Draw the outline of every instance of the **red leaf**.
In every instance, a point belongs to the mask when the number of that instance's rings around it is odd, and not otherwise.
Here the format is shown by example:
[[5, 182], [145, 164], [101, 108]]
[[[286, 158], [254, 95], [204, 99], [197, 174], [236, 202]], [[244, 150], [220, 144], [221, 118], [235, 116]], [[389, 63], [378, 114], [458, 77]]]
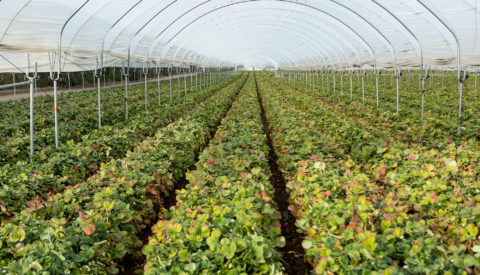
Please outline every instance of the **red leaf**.
[[93, 224], [87, 224], [85, 228], [84, 229], [85, 234], [89, 236], [93, 234], [95, 231], [95, 225]]
[[329, 190], [328, 190], [324, 192], [321, 193], [326, 196], [330, 196], [331, 195], [331, 191]]

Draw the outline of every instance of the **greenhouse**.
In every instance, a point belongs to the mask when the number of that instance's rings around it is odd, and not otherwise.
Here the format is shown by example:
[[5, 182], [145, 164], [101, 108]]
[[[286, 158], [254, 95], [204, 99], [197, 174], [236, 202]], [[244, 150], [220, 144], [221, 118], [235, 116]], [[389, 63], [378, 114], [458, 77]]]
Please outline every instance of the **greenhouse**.
[[480, 274], [480, 92], [477, 87], [480, 70], [480, 0], [59, 0], [0, 0], [0, 274], [469, 274]]

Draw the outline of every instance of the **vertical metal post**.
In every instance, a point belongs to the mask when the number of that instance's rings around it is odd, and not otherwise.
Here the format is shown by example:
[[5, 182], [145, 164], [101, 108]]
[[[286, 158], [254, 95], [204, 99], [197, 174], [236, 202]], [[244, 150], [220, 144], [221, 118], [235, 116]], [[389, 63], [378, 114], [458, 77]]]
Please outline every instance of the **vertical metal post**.
[[190, 82], [190, 89], [191, 93], [195, 92], [193, 90], [193, 78], [192, 67], [190, 64], [189, 66]]
[[59, 141], [58, 136], [59, 136], [58, 131], [58, 111], [57, 100], [57, 96], [58, 82], [59, 78], [55, 78], [53, 82], [54, 84], [54, 120], [55, 138], [55, 146], [57, 149], [59, 145]]
[[[14, 85], [16, 82], [15, 73], [12, 73], [13, 83]], [[16, 86], [13, 87], [14, 91], [14, 100], [15, 100], [17, 99], [16, 94]]]
[[125, 67], [122, 60], [122, 73], [125, 79], [125, 109], [125, 118], [127, 122], [128, 120], [129, 115], [128, 100], [128, 85], [129, 71], [130, 57], [128, 57], [127, 64]]
[[32, 159], [34, 151], [34, 84], [33, 80], [31, 80], [30, 87], [30, 161], [32, 161]]
[[161, 103], [161, 84], [160, 77], [161, 69], [159, 65], [157, 68], [156, 66], [157, 81], [158, 89], [157, 87], [158, 93], [158, 104], [160, 107]]
[[350, 75], [350, 99], [352, 102], [353, 98], [353, 82], [352, 78], [353, 70], [350, 70], [349, 77]]
[[[34, 148], [34, 81], [37, 77], [38, 76], [37, 71], [37, 62], [35, 65], [35, 72], [33, 76], [29, 76], [29, 71], [27, 71], [27, 79], [29, 79], [30, 83], [30, 107], [29, 105], [30, 111], [30, 162], [34, 161], [33, 160]], [[30, 59], [28, 54], [28, 63], [30, 63]], [[30, 68], [30, 66], [27, 67]]]
[[376, 85], [376, 105], [378, 108], [379, 104], [379, 84], [380, 70], [378, 69], [377, 68], [375, 73]]
[[459, 102], [458, 121], [458, 127], [457, 131], [458, 135], [461, 135], [461, 131], [462, 115], [462, 106], [463, 88], [463, 82], [465, 81], [466, 77], [466, 71], [463, 71], [463, 77], [462, 74], [462, 69], [460, 69], [459, 86], [458, 85], [459, 95]]
[[96, 72], [97, 84], [97, 94], [98, 112], [98, 126], [100, 129], [102, 125], [101, 120], [102, 120], [101, 113], [101, 78], [103, 73], [103, 69], [100, 64], [100, 67], [97, 58], [97, 68]]
[[170, 92], [169, 97], [171, 102], [172, 100], [172, 75], [173, 67], [170, 67], [168, 68], [169, 72], [168, 70], [169, 74], [169, 88]]
[[186, 97], [187, 93], [187, 88], [186, 73], [186, 67], [183, 72], [184, 74], [184, 94]]
[[344, 73], [342, 68], [340, 72], [341, 82], [341, 96], [343, 96], [343, 73]]
[[85, 81], [84, 72], [82, 69], [81, 73], [82, 79], [82, 91], [85, 91]]
[[334, 95], [336, 95], [336, 70], [333, 70], [332, 74], [333, 76], [333, 85]]
[[322, 67], [321, 74], [321, 79], [322, 89], [322, 93], [324, 90], [324, 70]]
[[70, 72], [67, 73], [68, 83], [68, 87], [70, 93], [71, 90], [71, 83], [70, 76]]
[[401, 76], [401, 72], [399, 68], [398, 71], [396, 73], [396, 112], [399, 113], [399, 81]]
[[445, 74], [445, 70], [446, 69], [442, 68], [442, 92], [444, 90], [444, 86]]
[[180, 82], [180, 74], [178, 66], [176, 70], [177, 76], [176, 74], [177, 84], [177, 95], [179, 98], [181, 93]]
[[422, 93], [421, 96], [421, 121], [423, 124], [424, 116], [424, 107], [425, 89], [425, 82], [428, 77], [428, 68], [426, 68], [424, 77], [422, 77], [421, 84]]
[[144, 64], [143, 68], [144, 80], [145, 98], [145, 111], [149, 110], [148, 109], [148, 76], [148, 69], [147, 65]]
[[329, 75], [330, 71], [327, 67], [326, 83], [327, 81], [327, 93], [329, 93]]
[[366, 71], [364, 68], [364, 71], [362, 75], [362, 103], [365, 103], [365, 79]]
[[475, 73], [475, 77], [474, 90], [474, 96], [476, 96], [477, 91], [478, 75], [478, 68]]

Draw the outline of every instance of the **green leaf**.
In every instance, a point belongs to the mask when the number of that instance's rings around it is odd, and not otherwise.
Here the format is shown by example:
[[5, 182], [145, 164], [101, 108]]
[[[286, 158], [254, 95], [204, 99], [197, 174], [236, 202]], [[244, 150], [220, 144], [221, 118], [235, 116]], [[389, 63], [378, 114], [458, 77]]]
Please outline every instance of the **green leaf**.
[[182, 250], [178, 252], [178, 254], [180, 261], [184, 262], [188, 261], [188, 254], [189, 254], [187, 250]]
[[464, 262], [464, 266], [466, 267], [475, 266], [480, 266], [480, 265], [479, 261], [472, 256], [470, 255], [466, 255], [463, 261]]
[[375, 236], [369, 236], [369, 237], [362, 241], [363, 246], [370, 252], [373, 252], [375, 250], [376, 246], [376, 240]]
[[149, 244], [148, 244], [144, 246], [142, 252], [143, 250], [143, 253], [148, 255], [149, 254], [153, 254], [154, 250], [153, 246]]
[[190, 272], [193, 273], [196, 269], [196, 264], [194, 263], [190, 263], [186, 265], [185, 266], [185, 270]]
[[26, 235], [26, 234], [22, 227], [17, 226], [10, 232], [9, 237], [9, 242], [21, 242], [25, 239]]
[[467, 230], [469, 234], [470, 235], [475, 237], [478, 233], [478, 229], [475, 225], [471, 224], [468, 224], [466, 227]]
[[229, 259], [233, 258], [234, 255], [236, 250], [236, 244], [233, 242], [230, 243], [224, 246], [222, 246], [222, 252], [223, 256]]
[[303, 248], [307, 250], [311, 248], [313, 245], [312, 241], [308, 240], [304, 240], [303, 242], [302, 240], [302, 244]]

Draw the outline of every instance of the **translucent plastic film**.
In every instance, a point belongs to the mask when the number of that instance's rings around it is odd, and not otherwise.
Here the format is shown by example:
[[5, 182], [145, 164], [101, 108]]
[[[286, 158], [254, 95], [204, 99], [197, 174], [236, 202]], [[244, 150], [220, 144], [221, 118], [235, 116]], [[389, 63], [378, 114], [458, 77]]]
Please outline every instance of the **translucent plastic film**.
[[475, 67], [480, 65], [479, 26], [479, 0], [230, 0], [11, 0], [2, 0], [0, 4], [0, 72], [28, 71], [37, 62], [39, 71], [72, 71], [89, 70], [102, 66], [119, 65], [129, 59], [132, 66], [139, 66], [143, 63], [212, 66], [268, 66], [288, 68], [316, 68], [330, 66], [341, 68], [354, 68], [366, 65], [387, 68], [409, 68], [429, 65], [438, 67], [455, 68], [459, 65]]

